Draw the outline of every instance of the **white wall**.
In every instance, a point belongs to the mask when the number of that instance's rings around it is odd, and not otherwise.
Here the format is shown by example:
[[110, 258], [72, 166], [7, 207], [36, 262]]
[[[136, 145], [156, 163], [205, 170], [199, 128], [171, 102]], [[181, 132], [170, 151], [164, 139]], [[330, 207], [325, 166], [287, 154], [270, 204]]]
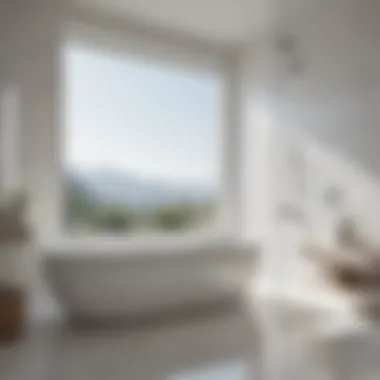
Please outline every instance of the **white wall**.
[[0, 189], [3, 190], [13, 186], [16, 181], [13, 173], [19, 164], [15, 159], [13, 145], [15, 134], [14, 125], [16, 121], [14, 116], [15, 96], [15, 88], [12, 84], [12, 82], [9, 56], [6, 54], [10, 47], [10, 23], [6, 15], [12, 11], [10, 3], [2, 2], [0, 5], [0, 45], [2, 48], [2, 53], [0, 56]]
[[318, 1], [283, 22], [284, 26], [280, 28], [294, 36], [297, 44], [295, 54], [299, 59], [303, 67], [300, 73], [292, 75], [287, 74], [281, 69], [281, 116], [288, 122], [286, 127], [309, 136], [334, 149], [338, 149], [341, 154], [354, 158], [367, 166], [380, 167], [380, 158], [376, 150], [377, 122], [378, 114], [376, 106], [379, 100], [378, 94], [380, 86], [378, 78], [380, 57], [378, 36], [380, 31], [379, 21], [380, 15], [380, 4], [374, 0], [354, 1], [331, 0], [333, 1]]
[[48, 211], [48, 207], [55, 207], [51, 189], [54, 184], [55, 161], [58, 157], [55, 129], [59, 121], [58, 107], [59, 95], [58, 79], [59, 67], [59, 35], [60, 25], [59, 20], [60, 14], [58, 1], [35, 0], [29, 1], [24, 0], [15, 2], [8, 0], [4, 2], [6, 19], [3, 27], [7, 27], [7, 34], [8, 38], [2, 46], [3, 65], [6, 71], [6, 81], [17, 89], [18, 103], [18, 119], [20, 128], [22, 132], [21, 145], [20, 169], [23, 183], [27, 190], [30, 202], [29, 215], [39, 237], [43, 231], [51, 231], [54, 224]]
[[[285, 56], [280, 54], [271, 38], [255, 46], [255, 56], [267, 56], [275, 61], [259, 75], [256, 66], [252, 67], [252, 91], [255, 95], [259, 89], [268, 93], [275, 121], [273, 125], [271, 160], [273, 169], [270, 182], [275, 187], [270, 216], [275, 232], [272, 236], [277, 242], [275, 266], [288, 277], [295, 277], [290, 268], [291, 257], [302, 239], [327, 239], [337, 216], [323, 205], [323, 192], [331, 185], [340, 186], [346, 193], [347, 209], [355, 215], [366, 233], [373, 239], [379, 239], [380, 233], [378, 218], [380, 207], [380, 155], [378, 147], [380, 140], [380, 39], [380, 2], [371, 0], [326, 0], [302, 2], [284, 0], [277, 16], [278, 35], [289, 34], [295, 43], [293, 55]], [[277, 218], [275, 208], [282, 199], [291, 199], [290, 174], [285, 158], [294, 146], [302, 146], [307, 157], [307, 194], [304, 201], [305, 211], [311, 222], [311, 228], [293, 227]], [[291, 62], [296, 63], [296, 72], [291, 71]]]
[[[296, 43], [295, 55], [301, 65], [299, 73], [287, 73], [284, 67], [280, 68], [279, 105], [279, 127], [283, 133], [290, 134], [310, 145], [309, 158], [312, 162], [309, 175], [311, 181], [323, 194], [323, 186], [342, 184], [347, 190], [349, 207], [355, 213], [370, 213], [369, 207], [364, 202], [365, 194], [373, 193], [375, 184], [380, 180], [380, 155], [378, 149], [380, 138], [379, 120], [380, 90], [380, 42], [378, 38], [380, 31], [380, 3], [376, 1], [333, 0], [312, 2], [307, 6], [302, 7], [287, 19], [283, 18], [281, 29], [294, 36]], [[372, 197], [373, 213], [376, 208], [376, 198]]]
[[[6, 0], [1, 3], [0, 19], [1, 31], [1, 45], [0, 76], [6, 84], [16, 89], [18, 101], [18, 113], [17, 117], [21, 134], [19, 163], [14, 165], [18, 167], [20, 174], [20, 182], [25, 188], [29, 202], [28, 217], [38, 239], [47, 233], [55, 231], [55, 220], [52, 219], [50, 210], [58, 205], [54, 198], [55, 170], [58, 161], [56, 136], [55, 132], [59, 118], [57, 106], [59, 91], [57, 80], [59, 67], [58, 57], [60, 21], [60, 1], [34, 0]], [[45, 289], [40, 272], [41, 257], [37, 247], [28, 250], [26, 255], [25, 272], [25, 279], [29, 286], [32, 304], [37, 306], [36, 299], [44, 293]]]

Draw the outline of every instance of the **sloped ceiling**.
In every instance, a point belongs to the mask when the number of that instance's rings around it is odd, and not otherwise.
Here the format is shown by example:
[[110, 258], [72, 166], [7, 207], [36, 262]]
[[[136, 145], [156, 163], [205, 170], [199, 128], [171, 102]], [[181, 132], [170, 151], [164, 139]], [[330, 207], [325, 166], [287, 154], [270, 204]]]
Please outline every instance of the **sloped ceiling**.
[[282, 92], [279, 97], [281, 106], [281, 119], [286, 127], [302, 130], [324, 144], [328, 144], [335, 150], [341, 149], [343, 156], [350, 157], [380, 174], [380, 155], [379, 151], [380, 139], [380, 2], [376, 0], [318, 0], [311, 6], [282, 19], [282, 30], [294, 37], [295, 45], [293, 53], [301, 63], [301, 70], [294, 74], [287, 73], [285, 59], [281, 75], [282, 80], [280, 88]]

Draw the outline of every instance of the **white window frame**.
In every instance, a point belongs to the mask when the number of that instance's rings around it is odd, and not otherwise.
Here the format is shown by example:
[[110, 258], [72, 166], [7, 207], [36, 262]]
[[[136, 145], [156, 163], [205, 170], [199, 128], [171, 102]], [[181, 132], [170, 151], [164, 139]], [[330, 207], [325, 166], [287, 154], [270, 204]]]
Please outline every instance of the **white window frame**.
[[[159, 242], [168, 240], [182, 241], [207, 240], [211, 238], [239, 238], [242, 232], [241, 187], [241, 170], [242, 94], [242, 80], [240, 58], [235, 50], [225, 47], [210, 44], [163, 30], [128, 22], [117, 16], [103, 14], [99, 12], [80, 9], [75, 9], [69, 13], [61, 41], [61, 46], [69, 41], [75, 41], [131, 55], [140, 56], [157, 62], [172, 63], [180, 67], [198, 68], [202, 70], [214, 72], [222, 78], [224, 87], [222, 110], [222, 150], [220, 155], [221, 161], [221, 199], [218, 209], [220, 214], [218, 218], [219, 223], [214, 233], [203, 234], [199, 232], [195, 235], [188, 233], [171, 235], [167, 234], [120, 237], [116, 239], [124, 244], [155, 239]], [[54, 161], [59, 163], [56, 168], [55, 205], [53, 209], [56, 215], [52, 218], [56, 223], [56, 238], [66, 240], [62, 223], [63, 204], [63, 169], [61, 164], [63, 155], [62, 145], [65, 121], [61, 112], [61, 116], [57, 128], [58, 147]], [[102, 237], [96, 238], [104, 242], [108, 239], [115, 243], [115, 238]], [[60, 75], [60, 81], [64, 78], [62, 69]], [[83, 241], [82, 237], [73, 239]], [[62, 107], [62, 98], [59, 105]]]

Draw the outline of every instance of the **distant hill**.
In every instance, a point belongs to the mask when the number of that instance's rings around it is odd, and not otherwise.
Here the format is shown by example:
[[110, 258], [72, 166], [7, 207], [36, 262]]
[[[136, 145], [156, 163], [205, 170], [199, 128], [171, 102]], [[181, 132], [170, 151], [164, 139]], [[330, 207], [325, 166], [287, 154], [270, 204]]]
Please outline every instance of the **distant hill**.
[[149, 180], [141, 178], [131, 173], [119, 172], [115, 170], [100, 169], [89, 171], [71, 170], [66, 173], [66, 182], [74, 183], [94, 199], [103, 202], [122, 204], [141, 209], [173, 202], [181, 202], [208, 203], [214, 199], [216, 193], [213, 189], [198, 185], [183, 185], [155, 180]]

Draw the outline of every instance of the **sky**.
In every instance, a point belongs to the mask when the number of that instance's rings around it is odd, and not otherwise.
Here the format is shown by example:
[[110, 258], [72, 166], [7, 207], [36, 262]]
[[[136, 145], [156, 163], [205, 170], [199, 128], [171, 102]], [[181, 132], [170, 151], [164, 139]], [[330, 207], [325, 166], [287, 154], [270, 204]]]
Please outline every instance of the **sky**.
[[219, 177], [221, 141], [221, 117], [222, 85], [218, 77], [206, 72], [199, 72], [172, 66], [159, 65], [145, 62], [140, 58], [94, 50], [77, 45], [68, 45], [64, 51], [64, 64], [65, 86], [64, 92], [65, 154], [64, 162], [66, 166], [84, 170], [101, 169], [109, 169], [134, 173], [143, 178], [166, 180], [178, 183], [187, 183], [214, 186], [218, 183]]

